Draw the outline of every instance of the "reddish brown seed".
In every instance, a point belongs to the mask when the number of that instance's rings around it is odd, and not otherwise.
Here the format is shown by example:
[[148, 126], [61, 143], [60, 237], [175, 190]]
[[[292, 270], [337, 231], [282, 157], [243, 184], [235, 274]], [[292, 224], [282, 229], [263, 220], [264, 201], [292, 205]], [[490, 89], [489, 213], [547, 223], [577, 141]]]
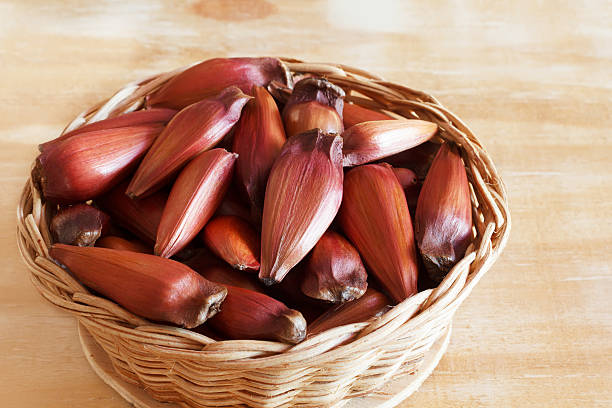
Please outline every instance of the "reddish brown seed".
[[254, 274], [248, 274], [231, 268], [223, 261], [213, 255], [207, 250], [199, 250], [197, 254], [185, 262], [185, 264], [209, 280], [215, 282], [225, 285], [229, 285], [239, 287], [253, 291], [264, 293], [264, 288]]
[[404, 190], [414, 187], [418, 182], [416, 175], [412, 170], [405, 168], [393, 167], [393, 170], [401, 186]]
[[381, 159], [414, 147], [430, 139], [436, 134], [438, 127], [435, 123], [419, 120], [387, 120], [358, 123], [343, 133], [344, 144], [343, 149], [343, 166], [355, 166]]
[[384, 113], [365, 108], [355, 104], [344, 103], [343, 118], [344, 128], [347, 129], [356, 124], [364, 122], [382, 120], [389, 120], [394, 118]]
[[332, 222], [338, 210], [342, 197], [343, 172], [341, 162], [342, 137], [335, 135], [329, 135], [317, 130], [294, 136], [288, 140], [271, 170], [266, 189], [262, 227], [261, 264], [259, 278], [267, 284], [280, 282], [289, 271], [310, 251]]
[[110, 218], [104, 213], [96, 208], [86, 204], [76, 204], [71, 206], [62, 208], [53, 216], [50, 224], [50, 228], [54, 241], [64, 244], [82, 246], [93, 246], [96, 242], [109, 227], [109, 222]]
[[161, 218], [168, 196], [167, 191], [159, 191], [143, 199], [134, 200], [128, 197], [125, 193], [128, 183], [127, 181], [120, 184], [105, 194], [99, 197], [95, 200], [96, 204], [106, 212], [111, 215], [113, 222], [125, 228], [144, 242], [152, 246], [155, 242], [158, 228]]
[[42, 151], [70, 137], [92, 131], [102, 130], [135, 126], [150, 124], [156, 124], [165, 125], [178, 111], [170, 109], [151, 109], [137, 111], [124, 114], [111, 118], [98, 121], [82, 126], [64, 134], [55, 139], [39, 145], [39, 150]]
[[32, 173], [33, 179], [42, 191], [45, 198], [53, 202], [64, 204], [87, 201], [104, 193], [112, 188], [128, 175], [138, 163], [138, 161], [146, 152], [163, 128], [162, 124], [150, 124], [137, 126], [93, 131], [80, 134], [57, 143], [40, 153]]
[[311, 336], [339, 326], [366, 321], [373, 317], [381, 315], [392, 303], [390, 299], [382, 293], [372, 288], [368, 288], [364, 295], [355, 301], [347, 302], [330, 309], [313, 322], [308, 327], [308, 335]]
[[427, 175], [419, 196], [415, 217], [415, 234], [418, 246], [427, 271], [430, 277], [437, 283], [441, 282], [448, 272], [464, 255], [467, 248], [473, 239], [472, 228], [472, 213], [469, 184], [463, 162], [456, 148], [445, 142], [440, 148]]
[[296, 83], [291, 95], [283, 110], [283, 120], [287, 138], [317, 128], [326, 133], [342, 134], [344, 128], [342, 119], [344, 91], [339, 87], [322, 78], [307, 78]]
[[417, 293], [418, 264], [410, 215], [403, 190], [390, 166], [374, 164], [354, 168], [346, 174], [344, 185], [344, 197], [339, 216], [340, 225], [348, 238], [357, 248], [369, 270], [381, 283], [394, 301], [399, 302]]
[[155, 142], [142, 161], [128, 187], [127, 194], [132, 197], [142, 197], [152, 193], [161, 187], [186, 164], [197, 155], [215, 146], [230, 130], [239, 119], [241, 110], [250, 97], [241, 92], [237, 87], [229, 87], [217, 95], [193, 104], [182, 110], [173, 118]]
[[329, 107], [316, 102], [310, 102], [295, 105], [284, 111], [289, 112], [284, 115], [285, 127], [288, 135], [291, 136], [313, 129], [323, 129], [327, 133], [342, 133], [343, 129], [341, 120], [335, 111]]
[[235, 269], [255, 271], [259, 270], [260, 266], [259, 260], [260, 250], [260, 236], [247, 222], [236, 216], [218, 216], [208, 222], [202, 232], [202, 238], [204, 242], [211, 251], [226, 262]]
[[327, 231], [317, 243], [306, 261], [304, 278], [301, 284], [302, 292], [310, 297], [334, 303], [341, 303], [359, 298], [364, 294], [367, 288], [367, 274], [357, 251], [344, 237], [333, 231]]
[[411, 169], [397, 167], [393, 167], [393, 170], [404, 191], [411, 215], [413, 215], [415, 210], [420, 190], [420, 184], [415, 173]]
[[227, 288], [207, 280], [183, 264], [156, 256], [127, 251], [103, 248], [70, 246], [56, 243], [50, 250], [50, 255], [68, 268], [83, 284], [109, 298], [133, 313], [148, 319], [172, 323], [189, 328], [196, 327], [217, 313], [227, 293]]
[[306, 321], [299, 311], [290, 309], [282, 303], [264, 294], [238, 287], [227, 285], [228, 294], [223, 304], [222, 310], [213, 318], [209, 320], [208, 325], [220, 333], [231, 339], [250, 339], [275, 340], [292, 344], [298, 343], [304, 339], [306, 334]]
[[158, 229], [155, 247], [155, 254], [164, 257], [170, 257], [183, 248], [196, 236], [212, 216], [221, 202], [232, 178], [236, 157], [236, 153], [230, 153], [223, 149], [214, 149], [205, 152], [195, 158], [181, 171], [172, 188], [162, 215]]
[[278, 58], [215, 58], [200, 63], [175, 76], [159, 89], [147, 97], [147, 106], [163, 106], [176, 109], [180, 109], [217, 93], [230, 86], [236, 86], [246, 93], [250, 92], [253, 85], [266, 86], [274, 80], [288, 86], [292, 86], [292, 77], [285, 65]]
[[239, 155], [236, 164], [237, 178], [241, 187], [245, 192], [249, 199], [257, 219], [261, 217], [267, 179], [274, 161], [278, 156], [286, 140], [285, 133], [279, 111], [272, 96], [263, 87], [253, 87], [252, 94], [255, 98], [248, 102], [243, 111], [234, 133], [233, 146], [232, 150]]
[[128, 251], [148, 254], [152, 254], [152, 248], [147, 246], [141, 242], [136, 240], [128, 240], [120, 237], [114, 236], [105, 236], [96, 241], [96, 245], [97, 247]]

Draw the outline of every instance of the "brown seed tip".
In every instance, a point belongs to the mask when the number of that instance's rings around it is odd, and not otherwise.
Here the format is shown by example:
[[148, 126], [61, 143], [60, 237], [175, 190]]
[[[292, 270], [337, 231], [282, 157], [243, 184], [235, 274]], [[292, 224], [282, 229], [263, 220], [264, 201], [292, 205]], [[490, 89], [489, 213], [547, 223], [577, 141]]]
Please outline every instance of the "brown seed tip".
[[295, 84], [291, 97], [288, 102], [288, 104], [294, 104], [315, 101], [333, 108], [342, 116], [345, 93], [343, 89], [323, 78], [316, 78], [310, 77], [301, 80]]
[[222, 304], [227, 295], [228, 291], [226, 287], [220, 286], [218, 292], [208, 296], [207, 301], [202, 307], [197, 319], [186, 327], [190, 328], [199, 326], [210, 318], [216, 315], [221, 309]]
[[306, 321], [301, 313], [290, 308], [281, 315], [279, 325], [283, 328], [278, 335], [279, 340], [285, 342], [292, 344], [296, 344], [302, 341], [306, 337], [307, 329], [306, 331], [307, 325]]
[[342, 121], [342, 116], [345, 93], [341, 88], [322, 78], [307, 78], [297, 82], [289, 99], [283, 110], [283, 120], [286, 132], [288, 137], [313, 129], [317, 128], [327, 133], [342, 133], [344, 129]]
[[104, 230], [108, 230], [110, 217], [96, 208], [86, 204], [77, 204], [72, 206], [62, 208], [51, 220], [50, 229], [55, 242], [71, 245], [82, 246], [93, 246], [101, 236]]
[[271, 286], [280, 282], [278, 281], [273, 278], [269, 277], [270, 278], [260, 278], [261, 282], [265, 285], [267, 286]]

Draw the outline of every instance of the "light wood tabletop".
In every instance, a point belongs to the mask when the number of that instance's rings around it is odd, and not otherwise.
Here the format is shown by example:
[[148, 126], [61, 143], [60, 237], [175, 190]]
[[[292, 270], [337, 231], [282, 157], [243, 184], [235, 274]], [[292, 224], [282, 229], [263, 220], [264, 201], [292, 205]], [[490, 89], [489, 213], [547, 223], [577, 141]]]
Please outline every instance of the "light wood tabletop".
[[294, 1], [208, 0], [177, 2], [166, 0], [40, 1], [5, 0], [0, 2], [0, 187], [2, 271], [0, 275], [0, 399], [2, 407], [128, 407], [127, 403], [97, 377], [82, 354], [74, 318], [50, 305], [34, 289], [17, 250], [15, 209], [39, 143], [55, 137], [72, 118], [130, 81], [212, 57], [275, 55], [361, 67], [390, 80], [432, 93], [469, 124], [491, 155], [508, 188], [513, 228], [507, 249], [456, 314], [450, 346], [433, 375], [401, 407], [612, 407], [612, 145], [612, 4], [608, 1], [571, 2], [393, 1]]

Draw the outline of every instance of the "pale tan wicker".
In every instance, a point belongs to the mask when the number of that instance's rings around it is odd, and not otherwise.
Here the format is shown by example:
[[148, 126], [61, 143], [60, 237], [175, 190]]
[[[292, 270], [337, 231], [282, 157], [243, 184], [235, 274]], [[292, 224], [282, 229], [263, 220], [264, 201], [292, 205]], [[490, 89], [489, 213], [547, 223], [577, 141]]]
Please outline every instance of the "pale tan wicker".
[[[188, 330], [151, 323], [126, 311], [111, 301], [93, 295], [67, 272], [49, 260], [48, 250], [51, 240], [48, 225], [48, 213], [31, 181], [26, 183], [17, 212], [19, 249], [31, 273], [32, 283], [47, 300], [73, 314], [107, 353], [117, 373], [126, 381], [140, 385], [158, 400], [175, 402], [187, 407], [209, 407], [232, 406], [271, 407], [300, 406], [306, 407], [339, 406], [349, 398], [372, 392], [394, 377], [418, 370], [424, 354], [449, 326], [456, 310], [500, 254], [509, 236], [510, 220], [505, 187], [486, 151], [467, 126], [433, 97], [423, 92], [385, 81], [362, 70], [338, 64], [311, 64], [292, 59], [283, 59], [293, 73], [311, 73], [324, 76], [347, 91], [347, 100], [373, 109], [382, 109], [410, 118], [419, 118], [436, 122], [440, 127], [440, 137], [458, 144], [465, 163], [472, 192], [473, 214], [476, 238], [464, 257], [437, 288], [420, 292], [373, 321], [334, 328], [294, 346], [270, 341], [216, 341]], [[127, 85], [109, 99], [82, 113], [67, 127], [67, 131], [88, 123], [141, 108], [145, 96], [185, 68]]]

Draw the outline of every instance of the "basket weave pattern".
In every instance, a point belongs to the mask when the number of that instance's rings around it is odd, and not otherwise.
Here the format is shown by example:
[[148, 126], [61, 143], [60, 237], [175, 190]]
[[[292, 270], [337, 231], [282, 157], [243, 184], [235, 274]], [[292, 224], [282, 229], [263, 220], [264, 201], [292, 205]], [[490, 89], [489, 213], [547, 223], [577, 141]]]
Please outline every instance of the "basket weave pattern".
[[[456, 143], [464, 160], [470, 185], [476, 238], [464, 257], [437, 288], [424, 291], [404, 301], [375, 320], [335, 328], [310, 338], [295, 346], [275, 342], [251, 340], [218, 341], [188, 330], [151, 323], [128, 312], [109, 300], [93, 295], [68, 273], [50, 260], [48, 250], [52, 240], [49, 231], [49, 213], [30, 179], [25, 185], [17, 211], [19, 248], [30, 272], [31, 281], [42, 296], [55, 305], [72, 313], [108, 355], [117, 373], [128, 382], [141, 385], [157, 400], [176, 402], [185, 407], [210, 407], [243, 405], [255, 407], [313, 406], [339, 406], [350, 398], [373, 392], [394, 377], [415, 372], [429, 348], [447, 329], [456, 310], [500, 254], [508, 239], [510, 223], [505, 187], [484, 148], [464, 123], [429, 94], [385, 81], [376, 76], [355, 68], [334, 64], [311, 64], [292, 59], [282, 59], [293, 73], [310, 73], [324, 76], [347, 91], [346, 100], [374, 110], [382, 109], [409, 118], [428, 120], [439, 124], [439, 137]], [[66, 128], [65, 132], [88, 123], [140, 109], [146, 96], [185, 68], [129, 84], [109, 99], [82, 113]]]

